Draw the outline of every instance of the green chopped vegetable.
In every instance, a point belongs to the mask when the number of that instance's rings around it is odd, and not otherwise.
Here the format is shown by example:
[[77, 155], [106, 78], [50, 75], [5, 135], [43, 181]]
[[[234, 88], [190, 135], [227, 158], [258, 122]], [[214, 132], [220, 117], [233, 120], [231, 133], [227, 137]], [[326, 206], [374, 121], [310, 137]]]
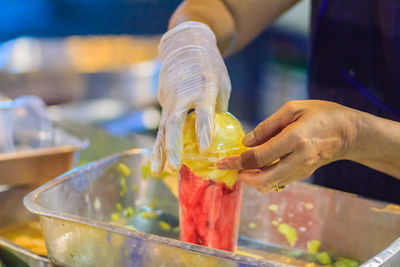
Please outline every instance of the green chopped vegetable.
[[122, 209], [122, 205], [120, 203], [116, 203], [115, 206], [117, 210], [117, 211], [121, 211]]
[[129, 168], [123, 163], [119, 163], [118, 166], [119, 171], [125, 176], [129, 176], [131, 172]]
[[277, 212], [279, 208], [280, 207], [276, 204], [270, 204], [269, 206], [269, 210], [275, 212]]
[[132, 225], [126, 225], [125, 228], [126, 228], [137, 231], [137, 229]]
[[125, 211], [126, 211], [126, 216], [129, 217], [133, 217], [131, 216], [135, 215], [135, 210], [131, 207], [127, 207]]
[[174, 232], [179, 232], [180, 231], [180, 227], [178, 226], [175, 227], [171, 230]]
[[142, 217], [142, 218], [147, 219], [153, 219], [158, 217], [158, 214], [157, 214], [150, 212], [142, 212], [140, 213]]
[[285, 224], [280, 224], [278, 227], [278, 231], [285, 236], [290, 245], [293, 246], [296, 244], [298, 238], [297, 237], [297, 233], [296, 229], [295, 229], [289, 225], [284, 223]]
[[342, 257], [339, 257], [337, 261], [336, 261], [334, 266], [337, 267], [358, 267], [359, 265], [358, 261], [357, 261], [350, 259]]
[[248, 225], [249, 228], [251, 229], [255, 229], [256, 228], [256, 224], [254, 222], [250, 222]]
[[331, 264], [331, 259], [328, 253], [326, 252], [321, 252], [316, 255], [316, 260], [320, 263], [324, 265]]
[[146, 179], [151, 176], [150, 167], [150, 163], [149, 161], [147, 162], [141, 166], [141, 171], [143, 180], [144, 179]]
[[159, 221], [159, 225], [162, 230], [169, 231], [171, 229], [171, 225], [163, 221]]
[[121, 188], [120, 195], [122, 198], [127, 192], [127, 188], [126, 181], [125, 177], [120, 177], [120, 184]]
[[121, 215], [117, 212], [115, 212], [111, 214], [111, 220], [115, 222], [119, 220], [120, 216]]
[[344, 263], [340, 261], [336, 261], [338, 262], [335, 262], [334, 267], [350, 267]]
[[310, 254], [315, 254], [317, 253], [319, 248], [321, 244], [322, 243], [318, 240], [311, 240], [313, 241], [308, 241], [307, 244], [307, 252]]

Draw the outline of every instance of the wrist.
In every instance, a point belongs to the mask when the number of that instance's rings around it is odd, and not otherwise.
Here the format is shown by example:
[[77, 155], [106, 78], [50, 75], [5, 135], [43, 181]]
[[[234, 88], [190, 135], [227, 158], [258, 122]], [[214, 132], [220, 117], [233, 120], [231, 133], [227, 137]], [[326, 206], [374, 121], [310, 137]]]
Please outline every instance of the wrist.
[[209, 52], [216, 56], [219, 55], [219, 52], [216, 45], [216, 39], [214, 34], [210, 28], [205, 24], [199, 22], [191, 21], [187, 21], [178, 25], [164, 34], [161, 39], [159, 45], [159, 50], [160, 58], [164, 61], [166, 57], [170, 56], [175, 53], [187, 49], [198, 49]]
[[353, 137], [348, 139], [350, 144], [347, 151], [345, 160], [346, 159], [361, 163], [363, 162], [365, 158], [371, 157], [373, 152], [371, 149], [371, 145], [376, 146], [378, 145], [374, 142], [378, 142], [378, 140], [374, 140], [374, 135], [376, 131], [376, 125], [373, 125], [376, 121], [374, 116], [370, 114], [356, 110], [353, 110], [354, 115], [351, 121], [353, 125], [355, 133]]
[[177, 9], [172, 16], [169, 22], [169, 30], [179, 25], [188, 21], [193, 21], [201, 23], [208, 26], [212, 31], [215, 36], [217, 45], [221, 54], [224, 55], [230, 54], [235, 44], [236, 37], [235, 24], [234, 18], [224, 2], [220, 0], [185, 0]]
[[343, 125], [341, 134], [342, 136], [342, 148], [338, 160], [343, 160], [343, 159], [355, 161], [359, 156], [361, 152], [365, 138], [366, 131], [365, 130], [366, 126], [365, 115], [364, 113], [357, 110], [346, 107], [345, 108], [346, 115], [344, 117], [342, 124]]

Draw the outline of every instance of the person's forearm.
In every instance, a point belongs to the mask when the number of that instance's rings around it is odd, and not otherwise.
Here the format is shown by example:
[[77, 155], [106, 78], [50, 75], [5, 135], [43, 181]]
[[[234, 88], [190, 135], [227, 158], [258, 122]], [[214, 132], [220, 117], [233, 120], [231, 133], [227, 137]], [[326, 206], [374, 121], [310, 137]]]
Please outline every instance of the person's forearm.
[[296, 0], [281, 0], [277, 1], [273, 0], [215, 0], [185, 0], [177, 9], [171, 18], [169, 26], [171, 28], [183, 22], [192, 20], [201, 22], [207, 24], [214, 32], [217, 38], [218, 47], [223, 55], [228, 55], [239, 50], [251, 41], [269, 25], [273, 22], [284, 12], [296, 3]]
[[400, 178], [400, 123], [377, 117], [367, 113], [360, 112], [357, 120], [358, 136], [354, 146], [349, 154], [349, 159], [390, 175], [395, 177]]

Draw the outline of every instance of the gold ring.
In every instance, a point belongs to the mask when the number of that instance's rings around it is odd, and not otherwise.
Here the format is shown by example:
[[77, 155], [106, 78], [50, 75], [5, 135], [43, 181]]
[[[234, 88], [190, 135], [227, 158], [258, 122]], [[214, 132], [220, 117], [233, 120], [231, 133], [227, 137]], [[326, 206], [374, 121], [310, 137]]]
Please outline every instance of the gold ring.
[[285, 187], [286, 186], [280, 186], [278, 183], [274, 184], [275, 190], [275, 191], [279, 192], [283, 190]]

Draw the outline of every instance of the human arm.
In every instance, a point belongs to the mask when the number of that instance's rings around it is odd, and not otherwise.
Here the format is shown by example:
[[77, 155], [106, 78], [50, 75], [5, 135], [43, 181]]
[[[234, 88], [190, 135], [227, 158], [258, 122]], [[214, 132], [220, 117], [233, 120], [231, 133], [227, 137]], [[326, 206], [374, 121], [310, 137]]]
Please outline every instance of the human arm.
[[261, 123], [248, 135], [243, 140], [244, 144], [253, 148], [239, 156], [230, 157], [222, 160], [217, 164], [220, 169], [243, 169], [239, 174], [239, 179], [263, 192], [269, 192], [275, 190], [275, 185], [283, 186], [295, 181], [309, 176], [317, 169], [322, 166], [338, 160], [351, 160], [365, 165], [398, 178], [400, 178], [400, 123], [381, 118], [331, 102], [315, 100], [307, 100], [303, 101], [293, 101], [286, 104], [274, 114]]
[[224, 56], [231, 54], [241, 49], [251, 41], [269, 25], [275, 21], [278, 17], [295, 4], [298, 0], [282, 0], [278, 1], [264, 0], [224, 0], [186, 0], [179, 6], [170, 19], [169, 28], [172, 28], [181, 23], [187, 21], [196, 21], [201, 22], [207, 25], [212, 29], [216, 36], [219, 49]]

